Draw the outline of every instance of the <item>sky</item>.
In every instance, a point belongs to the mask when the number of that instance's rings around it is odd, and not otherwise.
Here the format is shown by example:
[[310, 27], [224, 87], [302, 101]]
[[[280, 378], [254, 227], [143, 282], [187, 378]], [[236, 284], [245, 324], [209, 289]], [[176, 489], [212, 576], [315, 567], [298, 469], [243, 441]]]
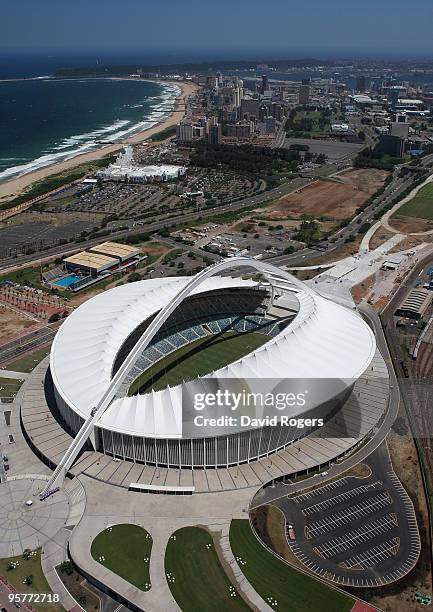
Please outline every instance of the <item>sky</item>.
[[1, 0], [0, 49], [2, 53], [52, 52], [95, 53], [113, 50], [120, 53], [147, 52], [151, 55], [161, 54], [168, 58], [225, 57], [244, 59], [251, 57], [273, 58], [335, 56], [349, 57], [388, 56], [433, 58], [433, 39], [431, 32], [433, 21], [433, 0], [307, 0], [171, 0]]

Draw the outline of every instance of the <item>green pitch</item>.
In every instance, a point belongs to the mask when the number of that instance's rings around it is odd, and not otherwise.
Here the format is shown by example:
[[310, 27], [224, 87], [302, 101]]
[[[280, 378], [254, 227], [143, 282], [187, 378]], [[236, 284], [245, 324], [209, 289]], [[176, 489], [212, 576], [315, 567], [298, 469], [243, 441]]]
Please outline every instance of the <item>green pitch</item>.
[[231, 548], [240, 568], [257, 593], [274, 609], [290, 612], [347, 612], [351, 610], [355, 602], [352, 598], [333, 589], [288, 565], [273, 555], [258, 541], [251, 528], [248, 520], [235, 519], [231, 521], [230, 534], [230, 542]]
[[268, 341], [269, 337], [264, 334], [256, 332], [246, 333], [229, 332], [212, 336], [207, 336], [190, 343], [160, 360], [140, 375], [132, 384], [128, 394], [143, 393], [152, 389], [156, 391], [166, 388], [168, 385], [173, 386], [206, 374], [212, 371], [227, 365], [256, 349]]
[[152, 539], [149, 533], [139, 525], [121, 524], [107, 528], [95, 537], [91, 546], [92, 558], [141, 590], [146, 591], [150, 589], [149, 567], [152, 544]]
[[167, 582], [173, 596], [180, 608], [184, 612], [220, 612], [224, 611], [237, 612], [248, 612], [250, 609], [235, 589], [225, 572], [216, 553], [212, 538], [208, 532], [198, 527], [187, 527], [177, 531], [170, 537], [165, 554], [165, 569]]
[[433, 183], [429, 183], [419, 190], [415, 197], [401, 207], [396, 213], [396, 215], [401, 216], [415, 217], [428, 220], [433, 220]]

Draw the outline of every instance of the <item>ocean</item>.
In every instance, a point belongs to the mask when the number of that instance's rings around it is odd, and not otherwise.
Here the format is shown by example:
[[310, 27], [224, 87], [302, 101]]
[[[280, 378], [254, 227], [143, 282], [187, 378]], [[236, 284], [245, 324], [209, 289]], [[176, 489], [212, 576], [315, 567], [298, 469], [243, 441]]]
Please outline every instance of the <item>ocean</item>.
[[85, 79], [74, 80], [41, 78], [30, 80], [0, 81], [0, 182], [99, 148], [103, 142], [120, 141], [137, 132], [152, 127], [166, 117], [174, 108], [179, 89], [176, 85], [139, 80]]

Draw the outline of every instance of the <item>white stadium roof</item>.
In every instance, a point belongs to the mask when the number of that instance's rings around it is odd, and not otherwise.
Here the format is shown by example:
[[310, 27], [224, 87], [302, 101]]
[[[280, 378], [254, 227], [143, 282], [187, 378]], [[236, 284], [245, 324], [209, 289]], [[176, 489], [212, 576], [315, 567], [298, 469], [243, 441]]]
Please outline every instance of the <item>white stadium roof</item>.
[[[82, 305], [68, 317], [58, 332], [52, 345], [50, 366], [55, 388], [66, 403], [82, 418], [87, 419], [93, 407], [97, 405], [110, 382], [114, 363], [120, 347], [135, 329], [145, 320], [169, 304], [188, 283], [192, 277], [179, 277], [147, 280], [120, 286], [98, 295]], [[370, 328], [357, 313], [307, 289], [295, 291], [300, 309], [296, 316], [279, 334], [251, 353], [224, 368], [208, 375], [223, 378], [288, 378], [311, 379], [315, 378], [356, 379], [368, 368], [376, 349], [375, 338]], [[178, 438], [182, 435], [181, 385], [142, 395], [115, 399], [95, 424], [115, 432], [148, 437]], [[252, 287], [257, 283], [239, 278], [212, 276], [191, 291], [191, 295], [232, 287]]]

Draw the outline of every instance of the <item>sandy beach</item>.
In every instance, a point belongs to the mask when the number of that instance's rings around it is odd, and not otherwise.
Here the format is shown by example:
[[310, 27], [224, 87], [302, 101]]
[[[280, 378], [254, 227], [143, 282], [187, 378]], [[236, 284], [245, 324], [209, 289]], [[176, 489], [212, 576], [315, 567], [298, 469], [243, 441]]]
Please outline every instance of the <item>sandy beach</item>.
[[0, 202], [10, 199], [21, 193], [34, 182], [43, 179], [48, 176], [67, 170], [71, 169], [81, 164], [98, 159], [108, 154], [118, 151], [126, 144], [136, 144], [147, 139], [155, 133], [178, 123], [185, 113], [185, 108], [184, 99], [198, 89], [197, 85], [190, 83], [171, 81], [162, 81], [165, 83], [175, 84], [181, 88], [181, 92], [176, 101], [175, 109], [169, 116], [159, 123], [149, 129], [138, 132], [122, 142], [104, 146], [94, 151], [76, 156], [68, 160], [47, 166], [21, 176], [13, 178], [7, 181], [0, 183]]

